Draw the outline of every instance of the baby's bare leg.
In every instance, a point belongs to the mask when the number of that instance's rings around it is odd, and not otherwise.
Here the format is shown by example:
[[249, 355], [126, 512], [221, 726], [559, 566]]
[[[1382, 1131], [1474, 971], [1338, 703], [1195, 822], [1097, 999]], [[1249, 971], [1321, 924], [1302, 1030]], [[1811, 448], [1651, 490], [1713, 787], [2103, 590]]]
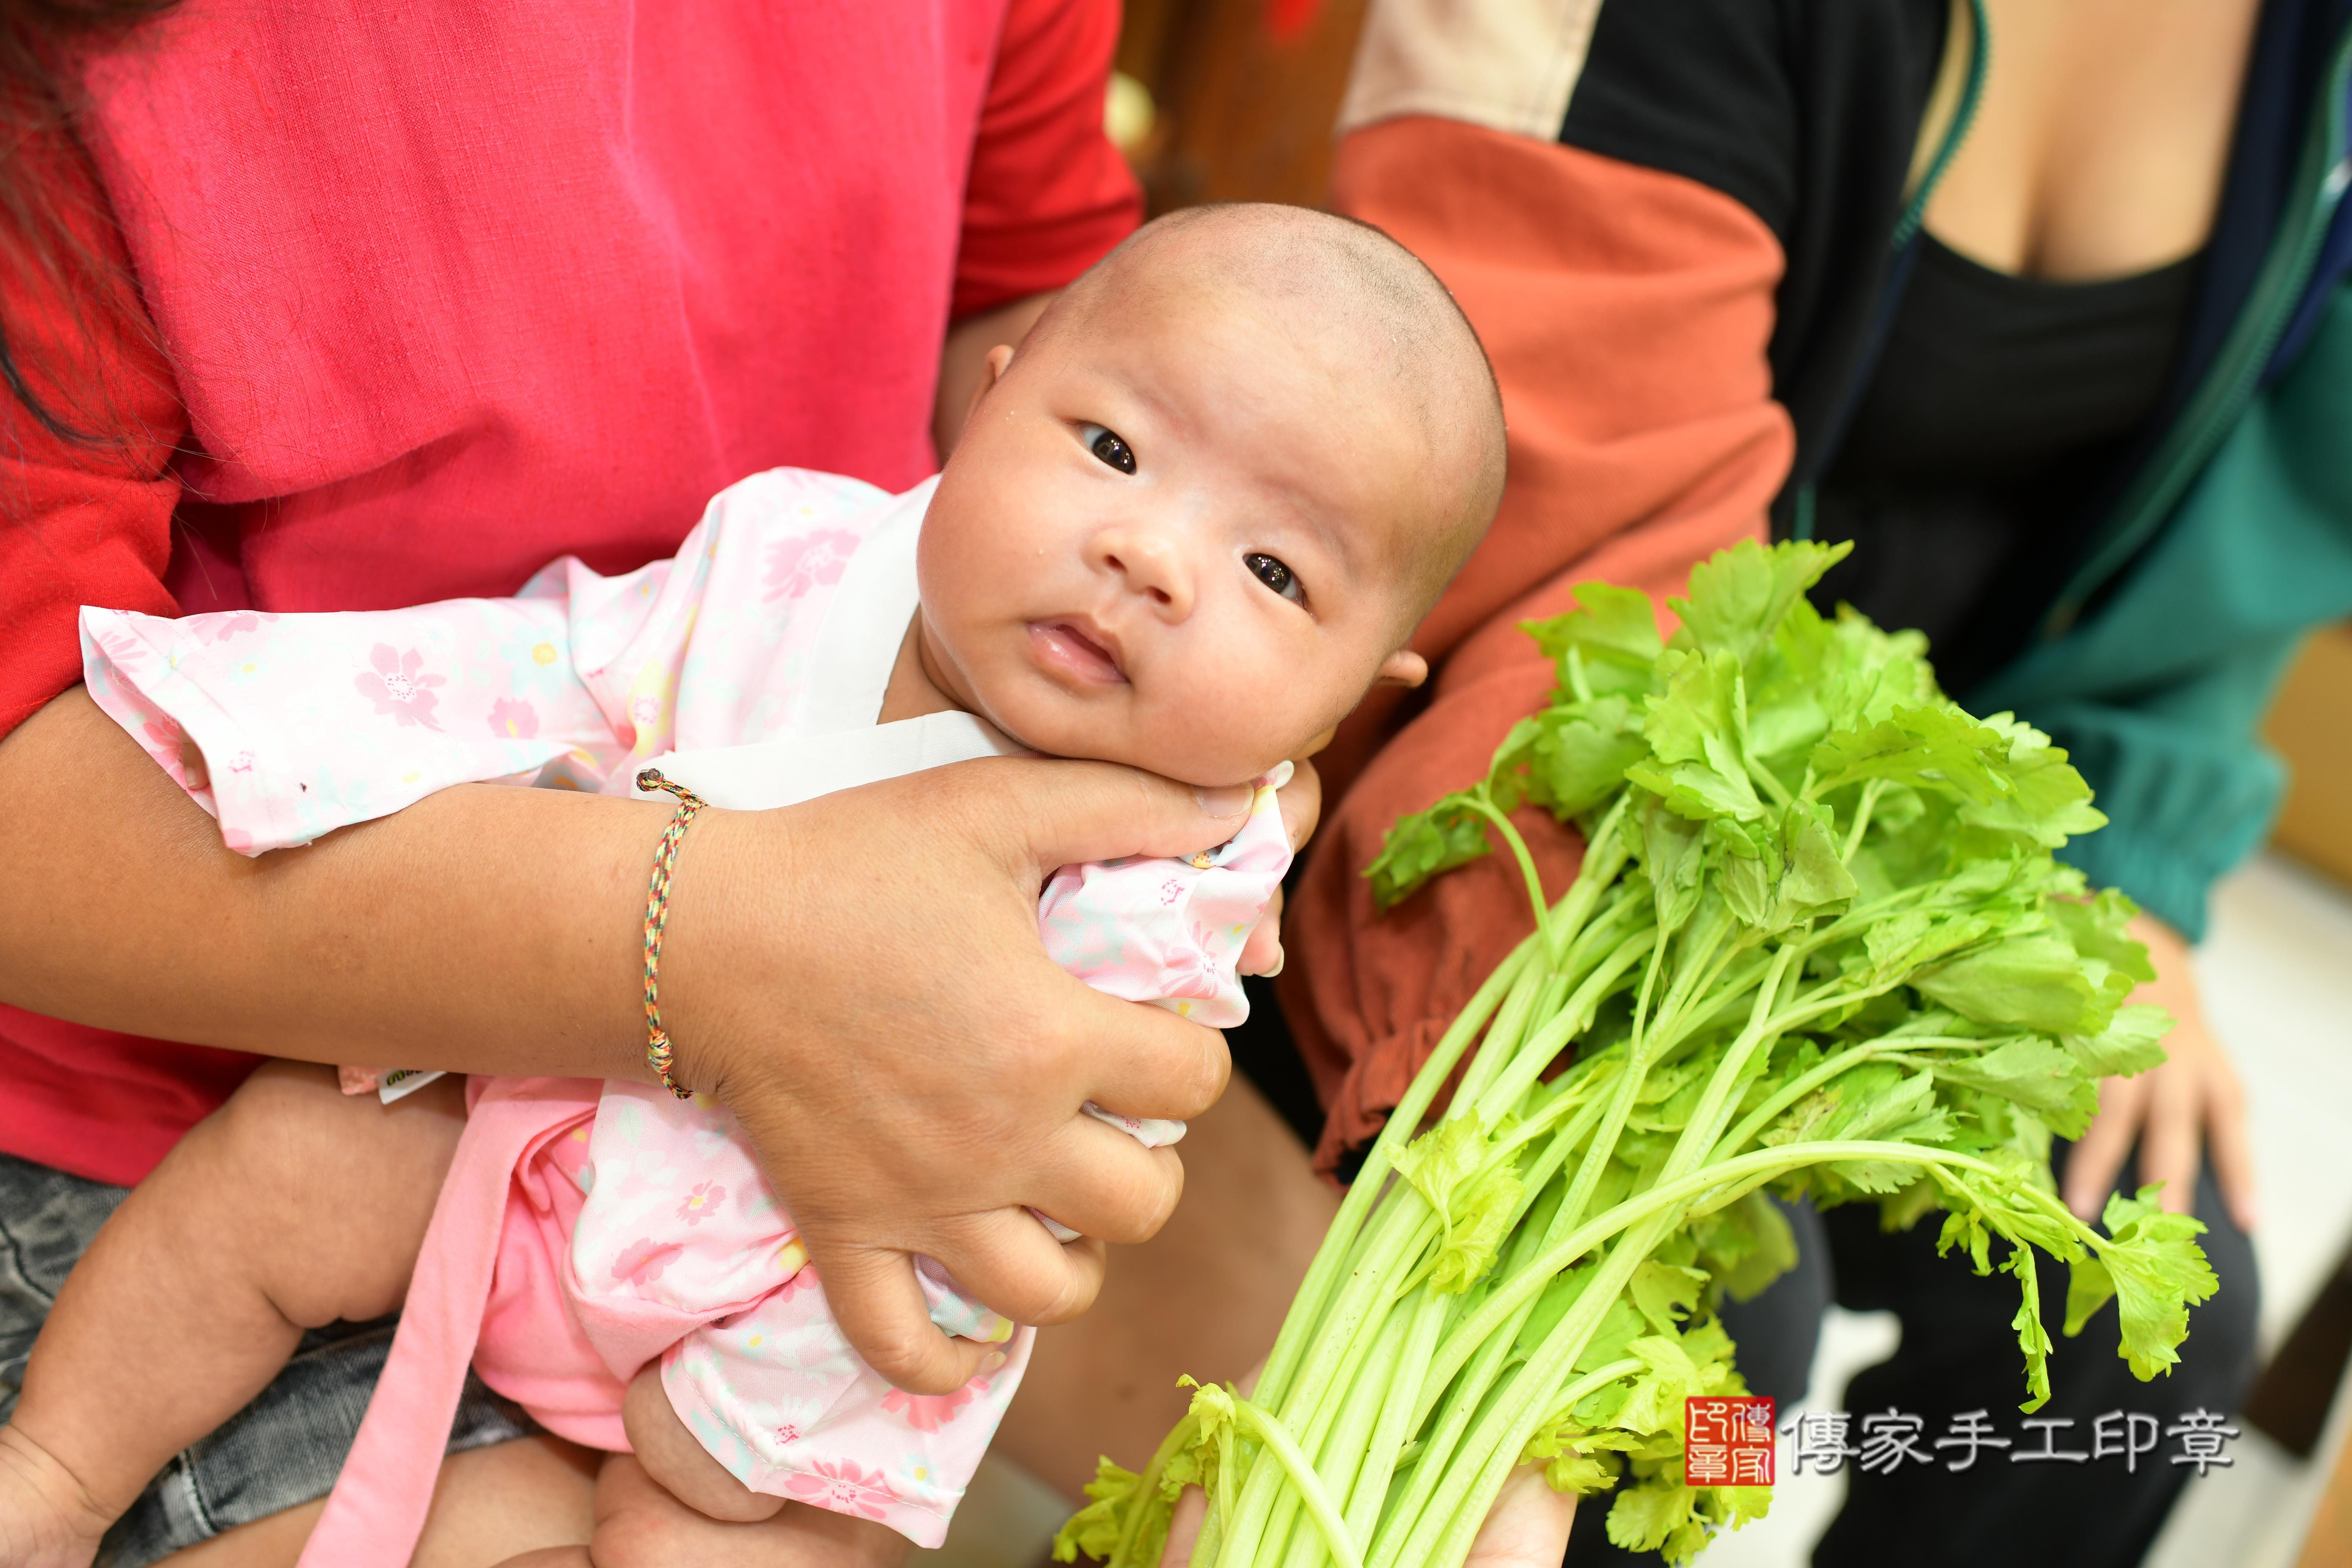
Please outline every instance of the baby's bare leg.
[[908, 1542], [883, 1524], [786, 1501], [770, 1518], [751, 1522], [716, 1520], [688, 1507], [653, 1479], [637, 1458], [618, 1454], [609, 1457], [598, 1477], [595, 1536], [590, 1547], [549, 1549], [509, 1559], [499, 1568], [900, 1568], [909, 1549]]
[[589, 1547], [535, 1552], [510, 1560], [501, 1568], [893, 1568], [904, 1560], [909, 1543], [885, 1525], [751, 1491], [704, 1449], [671, 1407], [654, 1363], [641, 1371], [630, 1384], [624, 1407], [625, 1426], [635, 1453], [610, 1457], [598, 1477], [595, 1533]]
[[0, 1431], [0, 1561], [15, 1564], [87, 1564], [100, 1535], [171, 1457], [239, 1410], [284, 1366], [305, 1330], [339, 1320], [366, 1321], [398, 1310], [464, 1119], [462, 1079], [445, 1079], [386, 1108], [372, 1097], [342, 1097], [331, 1068], [283, 1062], [266, 1064], [218, 1110], [191, 1131], [109, 1220], [68, 1278], [37, 1341], [11, 1423]]

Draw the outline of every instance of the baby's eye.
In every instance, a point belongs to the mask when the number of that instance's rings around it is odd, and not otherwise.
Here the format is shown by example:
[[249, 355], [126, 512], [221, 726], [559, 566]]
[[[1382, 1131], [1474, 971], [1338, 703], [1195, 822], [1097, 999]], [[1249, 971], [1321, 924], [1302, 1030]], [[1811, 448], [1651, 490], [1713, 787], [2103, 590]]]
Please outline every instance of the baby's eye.
[[1280, 559], [1263, 553], [1251, 553], [1244, 556], [1244, 564], [1265, 585], [1279, 595], [1294, 603], [1303, 603], [1303, 590], [1295, 574]]
[[1137, 462], [1132, 450], [1122, 437], [1107, 428], [1094, 425], [1084, 425], [1081, 429], [1081, 435], [1093, 455], [1105, 464], [1128, 474], [1137, 473]]

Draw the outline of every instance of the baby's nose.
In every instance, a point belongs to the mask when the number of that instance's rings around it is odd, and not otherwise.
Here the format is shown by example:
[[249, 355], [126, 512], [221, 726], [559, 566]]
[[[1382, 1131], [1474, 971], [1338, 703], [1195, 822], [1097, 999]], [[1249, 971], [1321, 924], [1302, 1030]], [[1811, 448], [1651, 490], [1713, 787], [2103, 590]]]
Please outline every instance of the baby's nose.
[[1111, 530], [1097, 536], [1094, 551], [1097, 566], [1122, 578], [1129, 590], [1149, 600], [1155, 613], [1166, 619], [1181, 619], [1191, 612], [1194, 596], [1193, 578], [1179, 543], [1152, 530]]

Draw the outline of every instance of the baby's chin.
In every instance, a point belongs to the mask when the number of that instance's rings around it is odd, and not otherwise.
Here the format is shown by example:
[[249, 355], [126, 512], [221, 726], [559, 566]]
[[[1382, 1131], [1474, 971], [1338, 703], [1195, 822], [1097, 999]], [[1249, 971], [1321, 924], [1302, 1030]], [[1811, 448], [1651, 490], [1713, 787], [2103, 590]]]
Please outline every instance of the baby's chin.
[[1107, 743], [1101, 737], [1073, 732], [1058, 746], [1023, 740], [1029, 749], [1061, 758], [1114, 763], [1164, 776], [1179, 783], [1202, 789], [1249, 784], [1271, 772], [1285, 758], [1278, 754], [1264, 762], [1203, 756], [1197, 752], [1160, 745]]
[[1254, 782], [1297, 752], [1273, 742], [1262, 745], [1203, 747], [1178, 744], [1171, 737], [1183, 727], [1166, 722], [1140, 725], [1112, 722], [1097, 710], [1057, 711], [1058, 703], [1026, 709], [1014, 705], [984, 715], [1010, 738], [1030, 751], [1061, 758], [1109, 762], [1137, 768], [1197, 787], [1213, 788]]

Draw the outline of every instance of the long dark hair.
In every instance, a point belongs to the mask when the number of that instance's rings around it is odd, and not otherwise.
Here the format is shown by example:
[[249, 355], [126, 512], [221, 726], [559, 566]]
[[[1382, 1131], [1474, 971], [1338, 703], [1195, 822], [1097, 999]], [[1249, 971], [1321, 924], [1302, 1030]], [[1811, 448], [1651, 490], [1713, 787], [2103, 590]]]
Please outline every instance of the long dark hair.
[[[131, 437], [120, 388], [102, 368], [159, 349], [134, 280], [121, 259], [112, 218], [77, 130], [84, 102], [74, 61], [82, 50], [112, 43], [177, 5], [179, 0], [0, 0], [0, 384], [42, 428], [63, 442], [100, 450], [124, 447]], [[10, 321], [12, 300], [31, 318], [48, 314], [63, 331], [28, 335], [26, 319]]]

